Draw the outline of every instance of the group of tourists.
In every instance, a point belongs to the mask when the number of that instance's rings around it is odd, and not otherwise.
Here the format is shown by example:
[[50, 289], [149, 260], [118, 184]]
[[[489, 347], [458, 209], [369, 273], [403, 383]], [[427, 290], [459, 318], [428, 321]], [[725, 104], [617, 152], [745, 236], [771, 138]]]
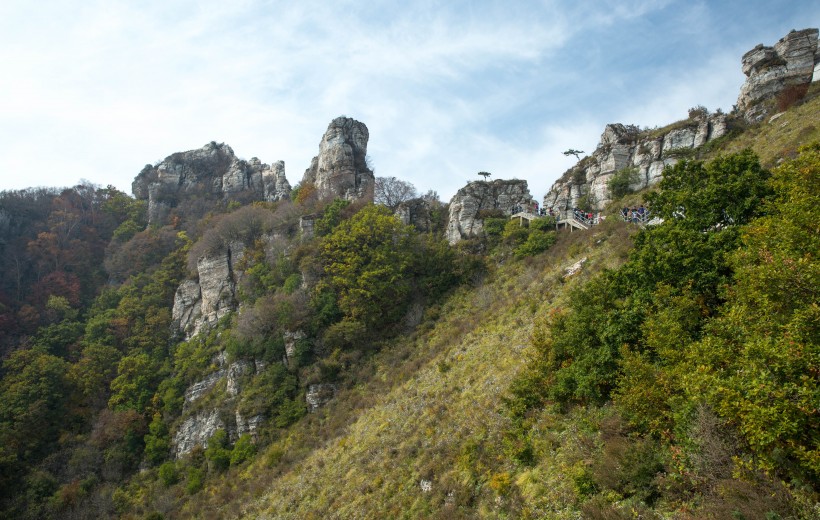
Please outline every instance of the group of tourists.
[[593, 213], [580, 210], [579, 208], [573, 208], [573, 214], [577, 220], [582, 221], [586, 221], [588, 222], [593, 220]]
[[648, 211], [642, 204], [638, 207], [626, 207], [622, 208], [621, 213], [623, 220], [630, 222], [636, 223], [641, 222], [645, 222], [648, 216]]

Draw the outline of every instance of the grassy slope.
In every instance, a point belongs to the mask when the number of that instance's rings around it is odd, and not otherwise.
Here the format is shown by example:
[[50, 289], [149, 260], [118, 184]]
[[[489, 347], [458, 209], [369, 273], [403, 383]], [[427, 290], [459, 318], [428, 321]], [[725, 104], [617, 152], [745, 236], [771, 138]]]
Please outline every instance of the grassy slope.
[[[614, 221], [584, 233], [565, 233], [550, 251], [527, 262], [508, 262], [477, 287], [463, 289], [431, 314], [413, 335], [399, 339], [359, 366], [355, 387], [342, 391], [329, 407], [289, 429], [288, 436], [273, 444], [250, 466], [227, 475], [192, 498], [176, 497], [186, 517], [313, 518], [526, 517], [575, 518], [578, 514], [572, 476], [600, 448], [595, 442], [607, 409], [563, 416], [545, 411], [539, 419], [545, 433], [535, 446], [539, 462], [534, 468], [512, 467], [503, 451], [506, 419], [500, 412], [509, 381], [524, 364], [533, 322], [563, 302], [567, 287], [576, 285], [601, 268], [622, 262], [629, 242], [629, 228]], [[820, 86], [814, 84], [807, 100], [772, 122], [767, 121], [725, 141], [707, 156], [752, 147], [768, 167], [806, 142], [820, 139], [820, 132], [815, 124], [820, 107]], [[563, 269], [585, 255], [589, 260], [580, 274], [566, 282], [562, 278]], [[421, 480], [430, 481], [431, 491], [422, 491]], [[659, 509], [673, 510], [676, 504], [659, 504]]]
[[[501, 452], [507, 420], [500, 412], [510, 379], [523, 367], [534, 317], [542, 316], [561, 303], [566, 287], [576, 285], [601, 268], [622, 262], [630, 243], [628, 226], [614, 221], [588, 232], [564, 233], [550, 252], [526, 262], [508, 262], [475, 288], [465, 288], [454, 295], [410, 336], [402, 338], [362, 365], [357, 386], [345, 390], [325, 409], [294, 426], [287, 437], [267, 448], [252, 466], [233, 472], [185, 503], [184, 516], [213, 517], [240, 516], [255, 518], [443, 518], [502, 517], [509, 511], [535, 507], [527, 495], [539, 502], [556, 494], [568, 500], [573, 494], [562, 473], [541, 467], [518, 476]], [[589, 258], [581, 273], [564, 281], [563, 269], [583, 257]], [[431, 491], [422, 491], [421, 480], [430, 481]], [[524, 479], [513, 485], [510, 478]], [[544, 487], [547, 477], [555, 481]]]
[[763, 165], [768, 168], [775, 167], [779, 159], [794, 157], [799, 147], [808, 143], [820, 140], [820, 121], [817, 117], [820, 113], [820, 82], [816, 82], [811, 87], [805, 99], [801, 102], [792, 107], [772, 121], [768, 118], [758, 125], [754, 125], [738, 136], [730, 140], [709, 155], [713, 156], [719, 153], [734, 153], [750, 147], [760, 158]]
[[[576, 259], [582, 250], [590, 259], [585, 272], [597, 270], [601, 265], [614, 262], [609, 240], [594, 243], [611, 233], [612, 242], [624, 243], [625, 229], [616, 225], [585, 235], [564, 236], [565, 245], [527, 265], [519, 263], [500, 268], [493, 279], [477, 289], [460, 293], [450, 300], [441, 313], [442, 317], [429, 331], [420, 335], [413, 344], [397, 346], [410, 354], [404, 363], [412, 367], [418, 355], [426, 360], [409, 378], [380, 395], [374, 404], [361, 412], [345, 433], [310, 455], [303, 463], [274, 481], [266, 496], [253, 506], [271, 517], [320, 518], [402, 517], [413, 518], [426, 517], [438, 511], [450, 517], [459, 506], [486, 514], [500, 506], [490, 483], [493, 474], [503, 473], [504, 467], [491, 468], [494, 462], [481, 454], [501, 445], [506, 419], [499, 413], [509, 380], [521, 368], [528, 345], [533, 316], [543, 314], [560, 301], [562, 269]], [[377, 360], [376, 379], [391, 379], [391, 372], [405, 370], [388, 359]], [[430, 492], [421, 491], [421, 480], [430, 480]]]

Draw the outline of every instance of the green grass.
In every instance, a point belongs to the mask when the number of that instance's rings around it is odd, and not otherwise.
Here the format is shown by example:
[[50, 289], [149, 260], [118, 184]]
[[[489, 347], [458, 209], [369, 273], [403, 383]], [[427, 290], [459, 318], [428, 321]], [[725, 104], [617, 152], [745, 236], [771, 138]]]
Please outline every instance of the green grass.
[[[621, 263], [629, 247], [632, 227], [613, 221], [587, 232], [561, 233], [558, 242], [546, 253], [517, 262], [505, 262], [476, 286], [462, 288], [438, 308], [428, 309], [425, 321], [412, 334], [398, 338], [370, 358], [359, 360], [336, 399], [326, 408], [299, 421], [259, 454], [254, 462], [206, 483], [204, 489], [181, 505], [181, 515], [200, 517], [325, 518], [435, 518], [516, 517], [523, 511], [542, 511], [546, 498], [572, 497], [572, 481], [562, 473], [569, 463], [548, 458], [536, 468], [518, 468], [504, 452], [504, 437], [510, 423], [501, 410], [510, 380], [522, 369], [530, 348], [530, 335], [534, 321], [562, 303], [566, 288], [581, 283], [595, 271]], [[584, 256], [589, 258], [581, 273], [564, 281], [564, 269]], [[152, 502], [173, 502], [176, 488], [151, 490]], [[430, 481], [431, 491], [422, 491], [421, 480]], [[563, 418], [558, 430], [572, 427]], [[538, 491], [547, 486], [547, 495]]]
[[820, 140], [820, 120], [818, 116], [820, 112], [820, 83], [814, 83], [803, 100], [797, 103], [770, 123], [771, 115], [761, 123], [751, 126], [737, 136], [729, 140], [721, 147], [708, 154], [705, 158], [710, 158], [718, 154], [726, 154], [735, 153], [750, 147], [759, 157], [764, 167], [770, 168], [776, 166], [780, 159], [795, 157], [799, 147], [812, 142]]

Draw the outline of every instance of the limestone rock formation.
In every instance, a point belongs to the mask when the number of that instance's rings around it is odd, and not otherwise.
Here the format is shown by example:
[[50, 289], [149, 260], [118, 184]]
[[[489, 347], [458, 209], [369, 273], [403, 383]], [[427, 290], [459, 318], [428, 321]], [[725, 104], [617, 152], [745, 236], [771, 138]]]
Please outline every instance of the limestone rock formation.
[[365, 124], [348, 117], [338, 117], [330, 123], [320, 143], [318, 156], [313, 159], [311, 165], [305, 172], [302, 183], [315, 185], [319, 197], [343, 198], [351, 201], [361, 199], [373, 201], [375, 178], [366, 161], [369, 133]]
[[[433, 216], [431, 203], [423, 198], [415, 198], [399, 204], [394, 213], [405, 225], [412, 225], [420, 232], [430, 232], [433, 228]], [[433, 203], [438, 205], [438, 202]]]
[[484, 181], [472, 181], [458, 191], [451, 200], [449, 206], [449, 215], [446, 233], [446, 238], [451, 245], [463, 239], [478, 236], [483, 232], [483, 220], [478, 213], [483, 210], [497, 210], [506, 215], [511, 215], [517, 206], [525, 207], [532, 203], [532, 197], [528, 189], [527, 180], [504, 180], [499, 179], [488, 182]]
[[236, 428], [235, 437], [237, 438], [244, 434], [249, 434], [253, 437], [256, 437], [257, 431], [264, 420], [264, 416], [260, 415], [256, 415], [245, 419], [238, 410], [235, 412]]
[[220, 201], [231, 199], [274, 201], [290, 197], [290, 186], [285, 176], [283, 161], [278, 161], [268, 166], [255, 157], [247, 161], [237, 158], [230, 146], [223, 143], [210, 142], [200, 149], [172, 154], [155, 166], [146, 165], [132, 183], [132, 192], [137, 199], [148, 200], [148, 210], [149, 222], [153, 224], [163, 224], [171, 210], [186, 199], [200, 197]]
[[747, 78], [741, 89], [737, 103], [737, 108], [750, 121], [759, 121], [766, 115], [769, 109], [763, 101], [775, 97], [786, 88], [811, 84], [815, 67], [820, 61], [820, 52], [818, 52], [818, 29], [812, 28], [791, 32], [782, 38], [772, 47], [760, 44], [742, 56], [742, 69]]
[[[254, 436], [258, 428], [264, 421], [264, 415], [257, 415], [246, 418], [235, 408], [242, 396], [242, 385], [250, 378], [255, 376], [265, 369], [267, 365], [264, 361], [236, 360], [228, 365], [226, 353], [222, 351], [211, 359], [211, 364], [217, 369], [190, 385], [184, 392], [183, 420], [174, 434], [173, 442], [175, 457], [180, 457], [188, 453], [197, 445], [207, 447], [208, 440], [218, 428], [225, 429], [233, 441], [246, 432]], [[207, 401], [205, 406], [192, 406], [203, 397], [223, 381], [227, 399], [216, 404], [223, 413], [212, 407], [212, 403]], [[235, 418], [235, 424], [231, 419], [231, 412]]]
[[255, 370], [255, 365], [252, 361], [244, 360], [239, 360], [230, 364], [226, 372], [227, 379], [226, 388], [227, 394], [231, 397], [235, 397], [240, 394], [242, 387], [242, 377], [253, 374]]
[[237, 241], [224, 250], [201, 258], [197, 262], [198, 281], [188, 280], [181, 283], [176, 292], [172, 312], [172, 328], [186, 339], [195, 336], [206, 326], [212, 326], [221, 318], [237, 308], [236, 292], [242, 273], [234, 267], [243, 257], [245, 245]]
[[630, 187], [636, 190], [651, 186], [660, 181], [664, 167], [673, 164], [690, 151], [726, 134], [727, 130], [727, 117], [721, 113], [710, 114], [696, 113], [692, 118], [677, 125], [661, 135], [651, 132], [643, 132], [634, 125], [610, 124], [606, 126], [595, 151], [566, 172], [550, 189], [543, 199], [544, 207], [552, 210], [554, 214], [560, 217], [576, 206], [588, 206], [596, 210], [602, 210], [611, 200], [608, 183], [615, 173], [630, 167], [634, 172], [634, 182]]
[[174, 436], [173, 443], [175, 457], [179, 458], [187, 454], [197, 445], [207, 447], [208, 439], [213, 436], [217, 429], [225, 428], [225, 424], [220, 415], [218, 410], [213, 409], [211, 410], [202, 410], [190, 416], [181, 423]]
[[337, 389], [335, 384], [322, 383], [309, 385], [305, 397], [309, 412], [313, 413], [326, 404], [334, 397]]

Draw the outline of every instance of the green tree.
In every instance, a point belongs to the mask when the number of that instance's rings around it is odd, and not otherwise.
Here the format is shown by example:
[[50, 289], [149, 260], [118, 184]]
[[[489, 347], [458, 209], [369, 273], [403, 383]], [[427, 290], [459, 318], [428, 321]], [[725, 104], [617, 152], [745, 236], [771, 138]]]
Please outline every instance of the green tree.
[[122, 358], [118, 365], [118, 375], [111, 383], [112, 394], [108, 404], [112, 409], [119, 410], [131, 409], [140, 412], [144, 412], [155, 392], [156, 386], [161, 378], [161, 374], [158, 370], [158, 366], [147, 354], [137, 353]]
[[39, 460], [56, 439], [64, 424], [65, 404], [68, 388], [66, 377], [68, 366], [62, 359], [38, 350], [20, 350], [11, 354], [3, 364], [3, 377], [0, 381], [0, 481], [2, 494], [11, 493], [19, 486], [16, 477], [26, 464]]
[[325, 287], [337, 295], [339, 308], [344, 316], [372, 327], [379, 323], [387, 323], [395, 321], [406, 307], [406, 297], [410, 293], [411, 285], [408, 275], [413, 257], [414, 239], [412, 227], [403, 224], [391, 214], [387, 208], [375, 205], [366, 207], [351, 218], [340, 223], [336, 229], [322, 241], [320, 255], [327, 275], [318, 288], [320, 292]]
[[636, 184], [640, 178], [640, 176], [638, 168], [633, 166], [624, 168], [615, 172], [607, 182], [607, 186], [611, 199], [618, 199], [633, 191], [632, 186]]
[[227, 470], [230, 464], [231, 456], [231, 451], [229, 448], [229, 441], [227, 433], [224, 429], [217, 429], [208, 441], [208, 445], [205, 451], [205, 458], [208, 460], [210, 469], [220, 473]]
[[820, 394], [817, 372], [820, 361], [820, 231], [817, 224], [816, 214], [820, 199], [820, 144], [801, 149], [800, 156], [777, 167], [772, 178], [773, 196], [766, 205], [766, 215], [754, 220], [743, 230], [741, 247], [730, 256], [736, 273], [728, 292], [730, 299], [714, 322], [709, 325], [709, 336], [696, 343], [688, 353], [686, 385], [692, 398], [706, 398], [719, 414], [736, 427], [757, 458], [757, 463], [766, 469], [785, 468], [790, 476], [801, 481], [817, 481], [820, 476], [820, 418], [817, 411]]
[[231, 466], [238, 465], [252, 458], [256, 453], [256, 448], [250, 435], [244, 434], [239, 437], [231, 452], [230, 463]]
[[572, 155], [576, 157], [576, 160], [580, 160], [580, 154], [584, 154], [584, 151], [573, 149], [572, 148], [561, 153], [566, 156]]
[[155, 413], [148, 427], [149, 431], [144, 438], [145, 446], [144, 453], [147, 460], [152, 464], [156, 465], [161, 463], [168, 457], [170, 446], [169, 432], [166, 424], [163, 420], [161, 414]]

